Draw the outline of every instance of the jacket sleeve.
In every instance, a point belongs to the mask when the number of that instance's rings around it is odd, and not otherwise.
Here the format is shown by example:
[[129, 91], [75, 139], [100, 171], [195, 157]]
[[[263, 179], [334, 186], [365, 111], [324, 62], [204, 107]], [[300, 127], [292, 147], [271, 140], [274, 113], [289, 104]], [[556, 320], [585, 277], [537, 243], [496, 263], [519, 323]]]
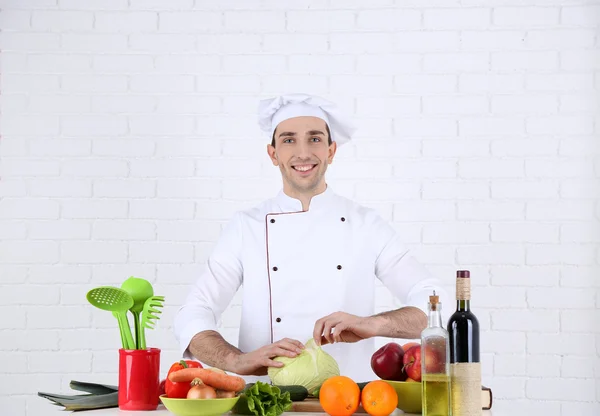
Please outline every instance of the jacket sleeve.
[[397, 299], [405, 306], [415, 306], [428, 315], [428, 308], [429, 296], [435, 291], [442, 303], [442, 323], [445, 325], [450, 314], [451, 300], [447, 291], [442, 285], [441, 280], [437, 278], [422, 264], [417, 260], [402, 242], [398, 233], [387, 223], [382, 219], [378, 218], [373, 229], [376, 233], [374, 238], [380, 243], [376, 245], [378, 252], [375, 267], [375, 273], [378, 278], [391, 293]]
[[186, 358], [193, 358], [188, 349], [191, 340], [197, 333], [207, 330], [217, 330], [219, 319], [241, 285], [243, 278], [243, 270], [241, 256], [243, 242], [242, 237], [241, 214], [237, 213], [224, 229], [222, 234], [207, 261], [205, 269], [195, 283], [183, 304], [177, 311], [174, 321], [174, 330], [181, 355]]

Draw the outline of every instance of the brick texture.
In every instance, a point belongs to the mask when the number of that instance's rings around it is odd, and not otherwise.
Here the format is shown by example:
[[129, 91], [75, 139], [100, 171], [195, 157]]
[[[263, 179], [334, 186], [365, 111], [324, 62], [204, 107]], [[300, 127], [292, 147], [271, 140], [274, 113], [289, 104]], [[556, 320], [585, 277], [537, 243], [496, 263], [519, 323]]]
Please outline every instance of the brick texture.
[[[329, 172], [329, 184], [340, 193], [377, 210], [454, 294], [454, 269], [469, 268], [474, 276], [473, 305], [482, 327], [483, 382], [494, 390], [494, 412], [521, 415], [597, 414], [600, 410], [599, 367], [600, 249], [600, 100], [599, 7], [596, 1], [371, 0], [227, 1], [175, 0], [4, 0], [0, 8], [0, 288], [0, 367], [10, 378], [0, 393], [0, 407], [6, 415], [30, 416], [48, 413], [49, 405], [36, 397], [36, 391], [68, 392], [71, 378], [116, 384], [118, 332], [114, 317], [88, 305], [84, 294], [95, 285], [118, 285], [131, 274], [149, 279], [168, 302], [157, 330], [148, 334], [149, 344], [162, 347], [162, 376], [178, 355], [171, 321], [188, 288], [203, 271], [210, 253], [230, 215], [275, 194], [280, 186], [279, 172], [268, 160], [254, 113], [259, 98], [289, 91], [316, 93], [337, 101], [353, 116], [359, 128], [354, 142], [340, 149]], [[222, 316], [221, 329], [226, 339], [235, 344], [241, 311], [241, 291]], [[375, 293], [378, 312], [401, 305], [379, 284]], [[377, 347], [390, 340], [377, 339]]]

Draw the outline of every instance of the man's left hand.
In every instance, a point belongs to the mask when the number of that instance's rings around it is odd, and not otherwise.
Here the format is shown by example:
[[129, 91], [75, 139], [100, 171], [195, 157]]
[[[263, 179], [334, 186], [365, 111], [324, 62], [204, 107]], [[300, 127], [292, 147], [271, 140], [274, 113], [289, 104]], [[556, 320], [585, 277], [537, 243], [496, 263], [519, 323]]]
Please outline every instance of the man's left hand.
[[335, 312], [316, 321], [313, 333], [313, 337], [318, 345], [331, 344], [335, 342], [344, 342], [351, 343], [372, 337], [377, 335], [377, 323], [375, 317], [361, 317], [343, 312]]

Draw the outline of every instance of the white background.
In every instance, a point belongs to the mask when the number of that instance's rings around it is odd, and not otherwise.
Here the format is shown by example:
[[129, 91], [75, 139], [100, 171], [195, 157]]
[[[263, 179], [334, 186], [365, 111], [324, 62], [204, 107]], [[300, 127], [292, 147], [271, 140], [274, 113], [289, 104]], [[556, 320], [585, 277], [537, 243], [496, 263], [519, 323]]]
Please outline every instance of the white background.
[[[36, 391], [67, 392], [70, 379], [116, 383], [118, 332], [115, 318], [86, 304], [85, 293], [96, 285], [118, 285], [131, 275], [148, 279], [168, 302], [158, 330], [148, 333], [149, 345], [162, 348], [163, 377], [170, 363], [179, 358], [171, 329], [173, 314], [202, 268], [223, 226], [235, 210], [246, 208], [278, 192], [281, 177], [266, 155], [266, 139], [257, 128], [255, 111], [258, 99], [286, 92], [311, 92], [334, 100], [354, 116], [359, 129], [352, 144], [342, 147], [328, 174], [329, 184], [341, 194], [379, 210], [454, 295], [454, 273], [459, 267], [472, 270], [473, 306], [481, 324], [484, 383], [493, 389], [495, 415], [600, 415], [599, 353], [600, 181], [598, 96], [600, 87], [599, 1], [517, 0], [222, 1], [178, 0], [1, 0], [0, 5], [0, 122], [0, 407], [6, 416], [41, 415], [51, 404], [35, 395]], [[235, 343], [240, 310], [238, 294], [223, 318], [223, 334]], [[400, 306], [383, 288], [378, 293], [378, 311]]]

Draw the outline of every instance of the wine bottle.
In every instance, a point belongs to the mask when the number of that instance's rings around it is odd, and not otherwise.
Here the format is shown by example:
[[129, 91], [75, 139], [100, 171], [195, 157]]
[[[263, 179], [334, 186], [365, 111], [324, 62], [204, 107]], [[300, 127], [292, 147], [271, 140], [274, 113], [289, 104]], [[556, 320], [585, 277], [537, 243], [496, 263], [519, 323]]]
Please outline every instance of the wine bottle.
[[451, 416], [451, 409], [450, 382], [449, 335], [446, 329], [442, 326], [441, 311], [442, 305], [434, 290], [433, 295], [429, 297], [428, 310], [428, 326], [421, 332], [421, 366], [422, 412], [423, 416]]
[[481, 368], [479, 347], [480, 343], [479, 322], [470, 308], [471, 293], [470, 274], [469, 270], [458, 270], [456, 276], [456, 295], [457, 305], [456, 310], [449, 319], [447, 326], [450, 344], [450, 359], [451, 393], [452, 412], [454, 416], [478, 416], [482, 415], [481, 396]]

